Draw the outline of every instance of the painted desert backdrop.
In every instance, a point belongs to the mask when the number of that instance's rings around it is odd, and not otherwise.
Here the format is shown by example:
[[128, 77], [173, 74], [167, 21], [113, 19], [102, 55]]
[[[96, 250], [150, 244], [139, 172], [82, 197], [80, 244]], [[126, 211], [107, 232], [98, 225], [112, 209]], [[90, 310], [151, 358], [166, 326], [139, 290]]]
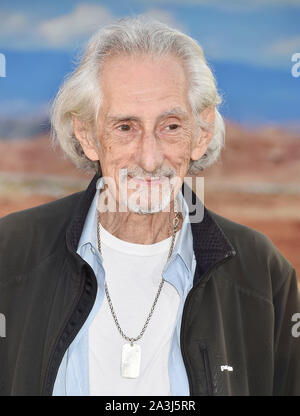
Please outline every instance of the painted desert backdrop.
[[[300, 134], [277, 127], [246, 128], [231, 122], [226, 122], [227, 130], [226, 145], [218, 162], [203, 172], [205, 186], [204, 201], [207, 207], [223, 216], [261, 231], [267, 235], [294, 266], [300, 277]], [[48, 132], [29, 139], [19, 140], [0, 140], [0, 216], [47, 202], [84, 189], [93, 176], [80, 171], [65, 159], [59, 148], [53, 149]]]
[[266, 234], [295, 267], [300, 278], [300, 19], [300, 0], [258, 0], [254, 1], [218, 0], [125, 0], [72, 0], [44, 2], [33, 0], [0, 0], [0, 216], [50, 201], [85, 188], [92, 177], [79, 171], [66, 160], [58, 149], [52, 150], [49, 139], [49, 108], [59, 88], [67, 76], [76, 68], [88, 40], [98, 29], [121, 18], [141, 14], [145, 14], [180, 30], [189, 35], [199, 43], [215, 78], [222, 103], [219, 109], [227, 124], [226, 146], [219, 161], [215, 165], [203, 172], [205, 186], [204, 201], [207, 207], [224, 216], [259, 230]]

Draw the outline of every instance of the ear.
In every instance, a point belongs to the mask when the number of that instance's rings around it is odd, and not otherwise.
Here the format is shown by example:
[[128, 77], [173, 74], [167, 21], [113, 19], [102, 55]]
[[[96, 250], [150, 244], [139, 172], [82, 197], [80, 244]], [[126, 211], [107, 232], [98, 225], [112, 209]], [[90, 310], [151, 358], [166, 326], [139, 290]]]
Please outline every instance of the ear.
[[199, 129], [198, 136], [194, 138], [194, 140], [191, 155], [191, 160], [199, 160], [203, 156], [206, 151], [213, 136], [214, 131], [215, 115], [215, 107], [214, 106], [210, 107], [206, 107], [200, 114], [201, 119], [207, 123], [211, 126], [209, 130], [207, 130], [201, 127]]
[[93, 136], [91, 130], [87, 125], [87, 124], [80, 121], [77, 117], [72, 114], [72, 117], [74, 133], [77, 139], [80, 143], [84, 152], [88, 159], [95, 161], [99, 160], [99, 156], [97, 150], [96, 144], [93, 138]]

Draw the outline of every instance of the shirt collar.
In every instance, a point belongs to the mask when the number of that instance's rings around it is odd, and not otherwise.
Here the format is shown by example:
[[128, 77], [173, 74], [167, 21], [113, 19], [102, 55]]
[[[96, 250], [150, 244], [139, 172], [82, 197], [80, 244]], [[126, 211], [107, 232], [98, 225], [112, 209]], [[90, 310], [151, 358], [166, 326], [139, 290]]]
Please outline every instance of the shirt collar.
[[[179, 208], [182, 213], [183, 221], [180, 233], [173, 250], [172, 258], [178, 255], [180, 256], [188, 270], [192, 271], [193, 249], [193, 245], [192, 238], [188, 238], [191, 233], [191, 226], [189, 220], [189, 212], [187, 204], [182, 194], [181, 190], [179, 190], [177, 197]], [[82, 247], [89, 244], [97, 251], [98, 246], [97, 233], [97, 203], [100, 191], [103, 186], [103, 178], [100, 178], [97, 184], [96, 192], [89, 209], [78, 245], [77, 252], [80, 253]]]
[[98, 248], [97, 233], [97, 204], [98, 198], [100, 191], [99, 187], [97, 186], [96, 192], [93, 199], [86, 217], [81, 236], [79, 242], [77, 250], [78, 254], [81, 250], [81, 248], [87, 244], [91, 244], [96, 250]]
[[[217, 220], [217, 215], [205, 207], [202, 202], [193, 191], [191, 187], [182, 187], [182, 194], [189, 208], [189, 216], [191, 220], [190, 226], [192, 231], [193, 249], [197, 266], [195, 270], [193, 285], [196, 285], [205, 275], [207, 279], [210, 277], [209, 271], [218, 263], [236, 255], [236, 249], [228, 238]], [[77, 202], [66, 230], [66, 247], [70, 255], [68, 258], [75, 270], [84, 265], [84, 260], [80, 260], [80, 256], [75, 255], [89, 209], [93, 200], [98, 181], [101, 176], [98, 172], [94, 176], [86, 190], [76, 194]], [[196, 205], [203, 208], [203, 215], [201, 219], [193, 220], [195, 208], [191, 201], [196, 201]]]
[[180, 256], [190, 273], [192, 269], [193, 251], [193, 243], [191, 227], [189, 219], [189, 212], [187, 204], [182, 194], [181, 190], [179, 190], [177, 197], [180, 209], [182, 213], [183, 220], [182, 225], [179, 236], [173, 251], [174, 255], [178, 254]]

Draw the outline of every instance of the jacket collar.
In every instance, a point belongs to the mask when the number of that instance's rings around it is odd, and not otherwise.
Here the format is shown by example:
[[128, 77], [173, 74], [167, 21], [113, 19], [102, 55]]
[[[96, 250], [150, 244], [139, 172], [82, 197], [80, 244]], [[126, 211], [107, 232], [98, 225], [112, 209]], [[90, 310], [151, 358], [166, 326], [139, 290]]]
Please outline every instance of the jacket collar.
[[[197, 265], [194, 278], [194, 285], [201, 279], [202, 281], [204, 274], [208, 274], [216, 264], [236, 254], [235, 249], [222, 229], [214, 219], [210, 212], [192, 190], [188, 186], [183, 186], [182, 189], [185, 199], [188, 205], [193, 239], [193, 247], [196, 259]], [[199, 221], [194, 221], [192, 219], [196, 212], [201, 214]]]
[[[182, 191], [188, 206], [191, 223], [191, 227], [193, 238], [193, 247], [197, 265], [194, 278], [194, 285], [200, 280], [202, 276], [210, 271], [216, 264], [229, 257], [235, 255], [235, 250], [223, 231], [206, 208], [201, 201], [191, 189], [186, 186], [182, 186]], [[101, 176], [96, 173], [86, 190], [81, 193], [80, 199], [75, 209], [75, 211], [66, 233], [66, 243], [68, 250], [74, 254], [77, 250], [79, 241], [81, 236], [85, 221], [87, 215], [95, 194], [98, 180]], [[193, 219], [195, 212], [202, 212], [200, 221], [194, 222]]]
[[[191, 272], [193, 263], [193, 247], [192, 238], [189, 238], [190, 231], [189, 208], [181, 192], [178, 192], [178, 197], [177, 199], [182, 211], [183, 221], [181, 231], [177, 237], [172, 253], [173, 258], [179, 255], [188, 271]], [[98, 246], [97, 235], [97, 198], [101, 189], [103, 188], [104, 184], [101, 180], [102, 178], [98, 179], [96, 193], [93, 199], [86, 217], [84, 225], [77, 249], [77, 253], [80, 253], [82, 248], [87, 245], [92, 245], [93, 248], [97, 250]]]

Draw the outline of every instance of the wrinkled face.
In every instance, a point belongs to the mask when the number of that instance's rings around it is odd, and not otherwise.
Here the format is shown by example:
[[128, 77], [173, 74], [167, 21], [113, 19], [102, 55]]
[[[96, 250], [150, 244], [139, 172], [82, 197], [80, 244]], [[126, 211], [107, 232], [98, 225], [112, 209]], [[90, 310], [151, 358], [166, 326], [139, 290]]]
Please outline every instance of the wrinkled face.
[[[188, 100], [187, 79], [182, 65], [178, 58], [170, 56], [152, 60], [149, 56], [127, 57], [112, 57], [106, 62], [102, 71], [101, 86], [103, 97], [97, 128], [99, 144], [98, 154], [103, 176], [113, 178], [116, 184], [116, 199], [118, 203], [125, 202], [130, 210], [141, 213], [153, 213], [164, 209], [174, 197], [178, 191], [188, 170], [193, 146], [194, 120]], [[119, 191], [122, 187], [121, 196]]]

